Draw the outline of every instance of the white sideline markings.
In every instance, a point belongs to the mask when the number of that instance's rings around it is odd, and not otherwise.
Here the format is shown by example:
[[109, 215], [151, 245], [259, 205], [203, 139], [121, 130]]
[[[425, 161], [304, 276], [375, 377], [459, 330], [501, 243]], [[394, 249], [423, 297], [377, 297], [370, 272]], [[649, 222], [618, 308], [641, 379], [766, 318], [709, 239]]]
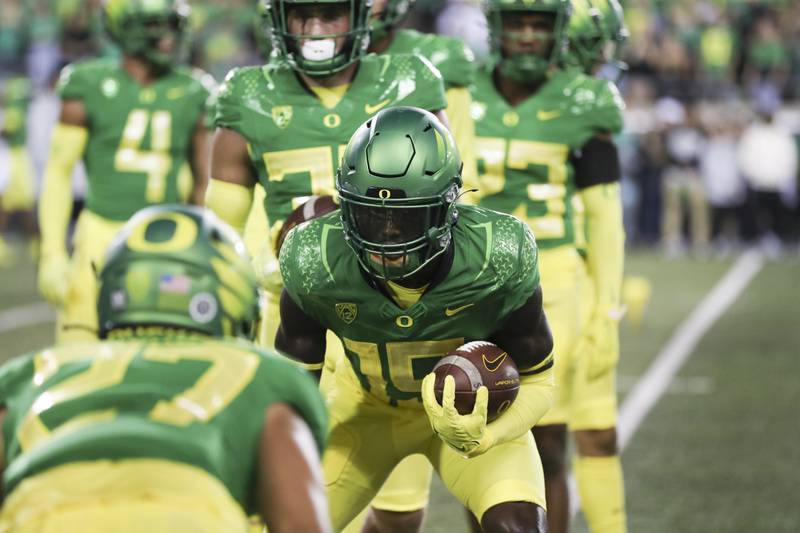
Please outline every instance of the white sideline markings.
[[10, 308], [6, 310], [0, 311], [0, 334], [29, 326], [53, 322], [55, 319], [55, 315], [50, 305], [43, 302], [39, 302]]
[[[736, 300], [764, 265], [763, 255], [757, 251], [749, 251], [742, 254], [736, 262], [675, 331], [643, 375], [635, 384], [622, 405], [619, 412], [617, 432], [620, 452], [624, 450], [648, 414], [666, 391], [681, 368], [689, 358], [704, 335]], [[569, 484], [571, 507], [571, 516], [575, 516], [580, 507], [574, 476], [570, 475]]]

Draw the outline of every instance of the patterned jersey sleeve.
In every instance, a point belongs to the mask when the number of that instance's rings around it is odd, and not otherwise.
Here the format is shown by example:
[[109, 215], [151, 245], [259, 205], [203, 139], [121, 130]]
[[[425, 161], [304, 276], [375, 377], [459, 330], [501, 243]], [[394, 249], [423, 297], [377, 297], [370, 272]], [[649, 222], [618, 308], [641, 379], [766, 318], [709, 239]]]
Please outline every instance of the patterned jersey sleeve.
[[306, 371], [300, 369], [278, 356], [266, 356], [263, 367], [262, 378], [265, 387], [269, 387], [275, 391], [277, 397], [294, 408], [295, 412], [306, 422], [313, 435], [321, 456], [325, 446], [328, 421], [326, 408], [317, 384]]
[[319, 239], [315, 238], [316, 232], [312, 232], [309, 227], [314, 221], [294, 227], [286, 236], [280, 251], [279, 262], [284, 289], [300, 309], [312, 318], [319, 319], [315, 312], [314, 306], [310, 303], [313, 296], [320, 254]]
[[460, 39], [442, 37], [443, 41], [443, 45], [440, 50], [434, 51], [430, 56], [432, 62], [440, 71], [444, 81], [446, 90], [453, 87], [467, 87], [472, 83], [475, 63], [474, 55], [470, 48]]
[[398, 75], [402, 78], [408, 77], [414, 79], [416, 85], [412, 91], [398, 102], [398, 105], [404, 105], [418, 107], [430, 111], [438, 111], [447, 108], [447, 103], [442, 75], [431, 62], [419, 55], [405, 54], [399, 54], [393, 58], [398, 71]]
[[243, 116], [242, 102], [239, 94], [239, 87], [242, 69], [236, 68], [227, 73], [224, 81], [219, 87], [213, 100], [213, 108], [212, 113], [213, 117], [212, 126], [231, 129], [241, 133], [241, 127]]
[[510, 274], [507, 278], [502, 289], [505, 295], [502, 306], [501, 316], [506, 317], [522, 306], [530, 297], [540, 284], [540, 277], [538, 261], [538, 248], [533, 233], [525, 223], [515, 221], [517, 226], [514, 234], [517, 243], [515, 262]]
[[623, 124], [623, 113], [625, 105], [621, 95], [616, 85], [609, 81], [605, 80], [595, 79], [598, 85], [596, 89], [596, 102], [593, 110], [587, 115], [591, 123], [591, 127], [595, 130], [616, 134], [621, 131]]
[[62, 100], [87, 100], [90, 96], [90, 90], [92, 86], [90, 73], [86, 67], [79, 63], [74, 63], [68, 65], [62, 69], [57, 85], [57, 92]]
[[212, 75], [200, 69], [194, 68], [191, 72], [194, 87], [193, 88], [192, 94], [198, 105], [202, 110], [205, 126], [209, 128], [213, 127], [213, 117], [217, 84]]

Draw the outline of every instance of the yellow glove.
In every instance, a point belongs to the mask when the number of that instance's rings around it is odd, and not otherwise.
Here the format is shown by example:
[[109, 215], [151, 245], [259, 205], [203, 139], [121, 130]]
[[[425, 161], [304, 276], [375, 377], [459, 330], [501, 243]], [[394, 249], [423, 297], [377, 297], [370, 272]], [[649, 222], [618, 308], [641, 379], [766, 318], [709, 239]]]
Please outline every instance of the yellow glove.
[[447, 444], [465, 457], [474, 457], [487, 451], [494, 443], [494, 439], [487, 430], [488, 389], [483, 385], [477, 390], [475, 405], [471, 414], [460, 415], [455, 407], [455, 383], [452, 376], [445, 376], [444, 387], [441, 406], [436, 399], [434, 390], [435, 374], [430, 372], [424, 379], [422, 385], [422, 398], [424, 407], [434, 432]]
[[606, 373], [618, 363], [620, 351], [619, 346], [619, 324], [622, 314], [618, 309], [599, 307], [590, 319], [580, 342], [577, 348], [579, 357], [585, 357], [588, 362], [588, 376], [590, 380], [598, 377]]
[[43, 255], [40, 261], [38, 276], [38, 287], [41, 294], [46, 300], [57, 307], [63, 307], [65, 301], [68, 288], [69, 270], [69, 259], [66, 254], [55, 253]]

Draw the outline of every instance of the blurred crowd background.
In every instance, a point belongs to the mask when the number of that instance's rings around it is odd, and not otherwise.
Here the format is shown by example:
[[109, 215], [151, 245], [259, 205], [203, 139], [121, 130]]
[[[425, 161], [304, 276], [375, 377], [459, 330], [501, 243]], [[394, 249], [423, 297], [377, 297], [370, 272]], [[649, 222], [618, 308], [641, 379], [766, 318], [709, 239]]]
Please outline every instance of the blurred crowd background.
[[[622, 0], [630, 37], [623, 55], [629, 69], [618, 82], [628, 105], [625, 132], [618, 138], [625, 176], [623, 185], [628, 243], [632, 246], [659, 246], [670, 257], [689, 253], [702, 257], [727, 254], [743, 246], [762, 246], [769, 254], [798, 254], [800, 238], [800, 203], [798, 199], [800, 136], [800, 2], [794, 0]], [[59, 105], [52, 88], [62, 65], [86, 57], [118, 53], [104, 36], [98, 10], [99, 0], [0, 0], [0, 82], [6, 116], [14, 101], [25, 101], [28, 145], [36, 177], [42, 174], [50, 130], [56, 119]], [[268, 46], [260, 31], [254, 0], [192, 0], [190, 62], [222, 80], [229, 68], [263, 62]], [[479, 1], [418, 0], [406, 24], [421, 30], [460, 36], [472, 47], [479, 59], [487, 57], [486, 28]], [[0, 163], [0, 194], [3, 181]]]

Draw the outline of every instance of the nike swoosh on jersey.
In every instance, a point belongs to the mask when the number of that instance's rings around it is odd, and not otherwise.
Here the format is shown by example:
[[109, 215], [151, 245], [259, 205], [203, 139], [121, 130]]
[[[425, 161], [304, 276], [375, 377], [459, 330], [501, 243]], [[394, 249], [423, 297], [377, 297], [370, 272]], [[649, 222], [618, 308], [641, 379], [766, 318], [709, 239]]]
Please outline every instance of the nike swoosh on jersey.
[[445, 315], [449, 317], [451, 317], [468, 308], [475, 305], [474, 303], [470, 303], [465, 305], [452, 309], [448, 307], [445, 310]]
[[390, 103], [390, 99], [386, 99], [374, 105], [365, 104], [365, 112], [370, 115], [378, 111]]
[[491, 360], [488, 359], [485, 354], [482, 354], [482, 360], [485, 368], [490, 372], [495, 372], [500, 366], [503, 362], [507, 356], [507, 352], [503, 352], [502, 354], [498, 355], [495, 359]]
[[562, 114], [560, 110], [552, 110], [548, 111], [542, 110], [537, 110], [537, 119], [540, 121], [546, 121], [554, 119], [558, 117]]

